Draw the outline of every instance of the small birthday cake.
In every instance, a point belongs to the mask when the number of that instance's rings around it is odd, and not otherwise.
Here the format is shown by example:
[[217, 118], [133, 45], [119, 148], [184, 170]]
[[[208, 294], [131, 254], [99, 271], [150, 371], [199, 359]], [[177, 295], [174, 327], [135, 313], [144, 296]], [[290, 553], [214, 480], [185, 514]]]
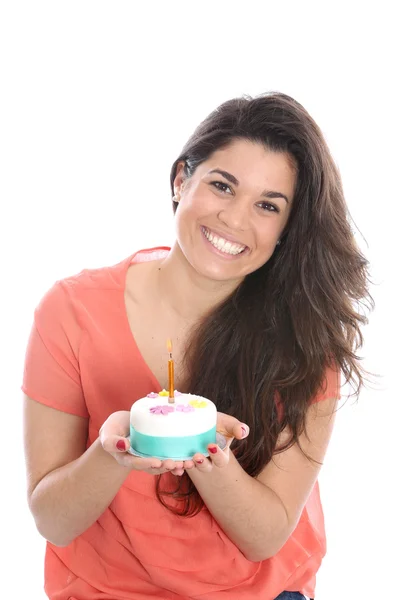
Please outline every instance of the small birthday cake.
[[197, 451], [208, 457], [207, 445], [216, 442], [216, 432], [217, 412], [215, 404], [211, 401], [203, 397], [190, 394], [185, 394], [175, 391], [173, 404], [169, 402], [169, 393], [164, 390], [162, 392], [149, 394], [144, 398], [137, 400], [132, 406], [130, 413], [130, 440], [131, 448], [138, 456], [161, 458], [159, 459], [171, 458], [177, 460], [190, 460]]

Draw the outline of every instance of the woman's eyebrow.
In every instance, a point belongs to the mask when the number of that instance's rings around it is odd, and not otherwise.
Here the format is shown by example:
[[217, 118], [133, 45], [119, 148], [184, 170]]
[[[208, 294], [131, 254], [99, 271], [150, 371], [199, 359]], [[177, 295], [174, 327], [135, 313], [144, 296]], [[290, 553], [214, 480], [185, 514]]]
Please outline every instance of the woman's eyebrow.
[[[239, 181], [235, 176], [228, 172], [217, 168], [212, 170], [208, 172], [208, 176], [213, 173], [217, 173], [221, 175], [231, 183], [238, 187]], [[280, 192], [272, 191], [268, 191], [266, 190], [262, 192], [261, 196], [268, 198], [283, 198], [289, 205], [289, 201], [286, 195], [285, 195]]]
[[237, 186], [239, 185], [239, 182], [235, 176], [226, 171], [219, 169], [214, 169], [208, 172], [210, 173], [207, 174], [217, 173], [223, 176], [224, 177], [233, 184]]

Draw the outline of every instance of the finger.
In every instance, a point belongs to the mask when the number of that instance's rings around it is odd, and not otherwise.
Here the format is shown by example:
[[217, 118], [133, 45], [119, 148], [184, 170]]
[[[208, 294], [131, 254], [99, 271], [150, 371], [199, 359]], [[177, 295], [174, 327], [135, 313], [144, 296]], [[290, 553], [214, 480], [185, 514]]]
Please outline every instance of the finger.
[[164, 459], [162, 463], [163, 468], [164, 468], [169, 471], [171, 471], [175, 469], [176, 468], [182, 468], [183, 466], [183, 461], [175, 461], [172, 459]]
[[203, 473], [210, 472], [212, 469], [212, 464], [210, 460], [208, 459], [203, 455], [199, 453], [198, 453], [194, 455], [193, 460], [194, 465], [196, 469], [200, 472], [205, 472]]
[[234, 433], [235, 427], [238, 432], [237, 425], [240, 429], [241, 424], [239, 420], [232, 416], [224, 413], [218, 413], [217, 420], [217, 431], [226, 437], [235, 437]]
[[110, 453], [121, 452], [121, 453], [125, 452], [129, 449], [130, 445], [129, 441], [126, 437], [113, 434], [111, 435], [107, 435], [103, 432], [100, 438], [104, 450]]
[[139, 471], [148, 471], [154, 474], [159, 474], [158, 471], [167, 472], [162, 467], [162, 461], [158, 459], [154, 458], [147, 458], [135, 457], [127, 453], [122, 453], [117, 455], [117, 459], [120, 464], [134, 470]]
[[160, 475], [171, 472], [163, 468], [158, 468], [154, 466], [149, 469], [145, 469], [145, 472], [148, 472], [149, 474], [156, 475]]
[[162, 461], [159, 459], [150, 457], [148, 458], [134, 457], [128, 454], [127, 457], [132, 459], [132, 463], [136, 468], [137, 470], [154, 469], [162, 470], [163, 469], [162, 465]]
[[170, 471], [171, 473], [172, 474], [176, 476], [182, 476], [185, 471], [183, 468], [176, 468]]
[[186, 460], [185, 462], [184, 460], [183, 467], [186, 470], [194, 469], [195, 465], [193, 460]]
[[227, 419], [220, 423], [218, 427], [217, 426], [217, 431], [223, 435], [227, 438], [234, 438], [240, 440], [246, 438], [249, 434], [249, 428], [247, 424], [242, 423], [236, 419], [230, 418], [229, 420]]
[[241, 440], [245, 439], [249, 434], [249, 426], [238, 421], [233, 424], [232, 430], [229, 432], [225, 432], [226, 446], [228, 449], [234, 440], [234, 439]]
[[128, 436], [130, 429], [130, 415], [129, 411], [118, 411], [111, 414], [103, 424], [100, 430], [100, 436], [108, 437], [109, 435]]
[[235, 424], [232, 431], [233, 435], [236, 439], [242, 439], [246, 438], [249, 434], [249, 428], [246, 424], [242, 423], [238, 422], [240, 423]]
[[229, 454], [223, 451], [215, 444], [210, 444], [208, 447], [211, 465], [219, 468], [223, 468], [228, 464], [229, 460]]

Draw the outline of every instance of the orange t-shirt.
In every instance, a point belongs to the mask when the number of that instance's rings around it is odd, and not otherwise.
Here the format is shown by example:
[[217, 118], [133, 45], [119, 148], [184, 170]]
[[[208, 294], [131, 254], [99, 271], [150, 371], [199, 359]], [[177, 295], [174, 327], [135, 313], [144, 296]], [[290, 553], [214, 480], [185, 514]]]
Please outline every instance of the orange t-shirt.
[[[284, 590], [299, 591], [308, 596], [314, 597], [315, 576], [326, 550], [324, 523], [317, 483], [311, 493], [296, 529], [282, 549], [273, 557], [258, 563], [248, 561], [221, 529], [205, 506], [197, 516], [190, 518], [179, 517], [161, 505], [155, 496], [155, 477], [147, 473], [131, 472], [110, 505], [95, 523], [66, 547], [57, 547], [47, 542], [45, 565], [45, 589], [51, 600], [144, 600], [150, 598], [181, 600], [244, 600], [255, 599], [272, 600]], [[31, 398], [53, 408], [89, 419], [89, 445], [95, 441], [100, 427], [110, 414], [119, 410], [129, 410], [133, 402], [153, 391], [160, 391], [160, 385], [142, 357], [130, 330], [125, 307], [124, 292], [127, 270], [132, 263], [165, 257], [169, 248], [162, 247], [138, 252], [113, 267], [89, 270], [57, 282], [44, 297], [35, 312], [35, 319], [27, 349], [22, 390]], [[339, 376], [333, 371], [328, 374], [326, 390], [313, 400], [339, 396]]]

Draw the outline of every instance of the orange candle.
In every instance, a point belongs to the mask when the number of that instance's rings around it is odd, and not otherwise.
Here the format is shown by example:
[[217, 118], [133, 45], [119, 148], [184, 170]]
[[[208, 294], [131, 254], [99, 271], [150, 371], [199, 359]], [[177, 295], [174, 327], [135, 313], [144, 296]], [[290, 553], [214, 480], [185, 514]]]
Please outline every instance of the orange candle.
[[167, 346], [169, 354], [168, 368], [169, 388], [169, 396], [168, 401], [169, 403], [173, 403], [175, 402], [174, 397], [174, 362], [172, 358], [172, 343], [170, 339], [167, 342]]

